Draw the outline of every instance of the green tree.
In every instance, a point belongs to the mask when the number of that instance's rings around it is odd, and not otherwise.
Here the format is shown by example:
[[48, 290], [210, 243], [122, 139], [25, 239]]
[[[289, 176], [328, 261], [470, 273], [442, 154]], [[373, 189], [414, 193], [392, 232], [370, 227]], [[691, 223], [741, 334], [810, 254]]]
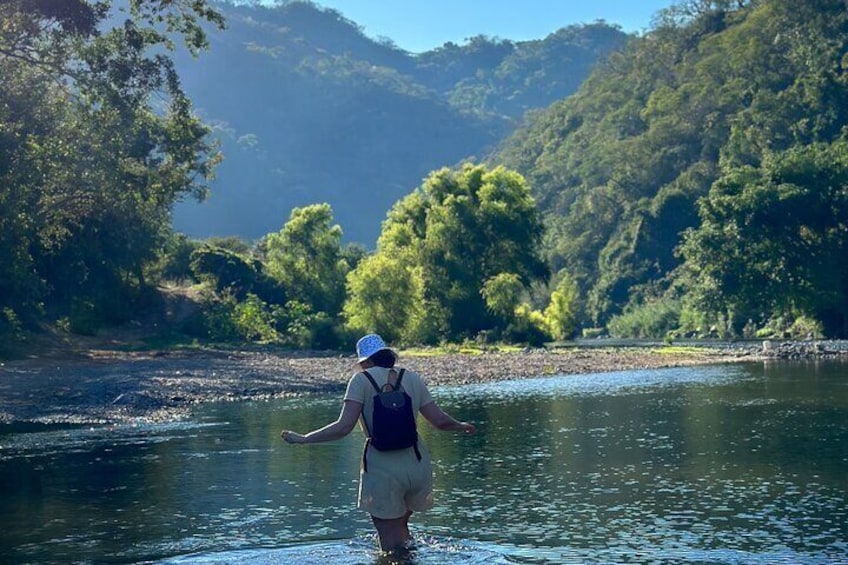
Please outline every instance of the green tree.
[[278, 233], [268, 234], [265, 242], [266, 268], [268, 275], [278, 281], [290, 299], [309, 305], [314, 312], [322, 312], [334, 317], [341, 312], [345, 296], [345, 280], [349, 267], [344, 258], [341, 244], [342, 232], [341, 227], [333, 223], [332, 208], [327, 204], [317, 204], [293, 210], [288, 221]]
[[577, 328], [579, 316], [579, 291], [576, 281], [566, 273], [562, 272], [558, 275], [559, 280], [555, 289], [551, 294], [550, 301], [543, 314], [547, 326], [552, 338], [556, 340], [563, 340], [572, 336]]
[[492, 313], [506, 320], [510, 320], [514, 317], [516, 308], [521, 304], [522, 293], [525, 291], [524, 286], [517, 275], [513, 273], [501, 273], [484, 282], [481, 292], [487, 307]]
[[132, 0], [122, 26], [109, 27], [111, 1], [32, 2], [16, 0], [0, 3], [0, 70], [4, 79], [0, 89], [0, 179], [5, 191], [0, 200], [0, 263], [17, 265], [5, 284], [11, 291], [0, 299], [6, 306], [29, 317], [38, 315], [37, 303], [57, 312], [78, 311], [81, 305], [99, 315], [114, 314], [126, 306], [128, 289], [145, 287], [144, 263], [153, 260], [169, 232], [171, 205], [184, 195], [203, 196], [217, 158], [207, 140], [207, 130], [194, 116], [166, 51], [180, 35], [193, 53], [206, 45], [201, 22], [207, 20], [222, 25], [220, 17], [205, 1], [181, 0], [166, 3], [149, 0]]
[[418, 340], [423, 336], [435, 336], [434, 328], [426, 328], [428, 313], [424, 309], [423, 282], [420, 270], [397, 258], [378, 253], [367, 257], [348, 275], [347, 284], [348, 299], [344, 306], [345, 325], [356, 334], [375, 332], [394, 342], [409, 342]]
[[[481, 293], [486, 281], [503, 273], [513, 273], [525, 282], [545, 277], [546, 269], [538, 254], [542, 228], [526, 183], [520, 175], [502, 168], [487, 170], [484, 166], [467, 164], [457, 171], [444, 168], [432, 173], [420, 188], [394, 206], [383, 226], [375, 259], [361, 264], [362, 269], [377, 265], [392, 272], [399, 279], [408, 278], [411, 283], [400, 286], [405, 297], [399, 300], [377, 291], [366, 300], [360, 299], [365, 288], [357, 283], [366, 277], [358, 267], [351, 280], [349, 300], [359, 308], [381, 301], [402, 305], [395, 311], [410, 322], [403, 334], [410, 341], [454, 340], [474, 336], [480, 331], [491, 328], [495, 322]], [[371, 322], [375, 327], [390, 325], [388, 321], [380, 322], [373, 316]]]
[[514, 168], [528, 179], [548, 228], [545, 252], [553, 270], [568, 269], [587, 298], [586, 315], [597, 324], [606, 324], [613, 316], [648, 301], [643, 289], [672, 285], [683, 257], [674, 253], [685, 230], [699, 226], [698, 201], [730, 167], [760, 167], [767, 156], [816, 143], [831, 143], [843, 137], [848, 117], [846, 100], [845, 50], [848, 34], [848, 12], [840, 0], [769, 0], [757, 1], [693, 0], [679, 3], [659, 15], [652, 29], [598, 66], [574, 95], [530, 116], [525, 126], [489, 160]]
[[844, 258], [848, 252], [848, 145], [844, 142], [792, 148], [766, 157], [761, 167], [737, 167], [729, 169], [713, 186], [700, 206], [701, 226], [688, 232], [681, 250], [691, 287], [690, 297], [701, 311], [727, 316], [737, 333], [748, 318], [761, 323], [771, 316], [805, 315], [824, 322], [827, 333], [845, 335], [848, 324], [848, 270]]

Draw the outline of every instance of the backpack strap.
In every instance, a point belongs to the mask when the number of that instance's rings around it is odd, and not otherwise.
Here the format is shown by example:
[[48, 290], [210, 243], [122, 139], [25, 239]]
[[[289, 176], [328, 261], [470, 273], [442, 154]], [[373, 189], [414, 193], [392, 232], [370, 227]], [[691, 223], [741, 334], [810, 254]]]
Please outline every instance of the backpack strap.
[[[422, 458], [418, 445], [417, 439], [413, 446], [416, 457], [419, 462], [423, 459]], [[405, 368], [401, 368], [399, 371], [398, 379], [397, 379], [395, 387], [400, 388], [402, 378], [405, 372]]]
[[363, 370], [362, 372], [367, 378], [378, 393], [382, 391], [381, 390], [372, 376], [367, 370]]
[[[375, 380], [371, 374], [366, 370], [361, 371], [367, 378], [378, 393], [384, 392], [377, 384]], [[401, 368], [398, 373], [398, 376], [395, 383], [392, 387], [393, 390], [397, 390], [400, 388], [402, 379], [405, 372], [405, 368]]]

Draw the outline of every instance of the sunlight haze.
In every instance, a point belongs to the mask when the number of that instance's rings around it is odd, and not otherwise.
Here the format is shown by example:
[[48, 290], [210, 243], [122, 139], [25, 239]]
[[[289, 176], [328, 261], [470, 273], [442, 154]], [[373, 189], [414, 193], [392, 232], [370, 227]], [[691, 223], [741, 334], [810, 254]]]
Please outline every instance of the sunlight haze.
[[365, 34], [372, 38], [383, 37], [391, 39], [398, 47], [414, 53], [426, 51], [440, 46], [449, 41], [461, 44], [468, 38], [483, 35], [516, 41], [541, 39], [561, 28], [574, 24], [590, 23], [599, 20], [618, 25], [626, 32], [641, 32], [649, 28], [653, 16], [658, 10], [674, 5], [674, 0], [597, 0], [590, 2], [571, 0], [556, 1], [552, 0], [448, 0], [409, 1], [370, 0], [320, 0], [315, 3], [323, 7], [335, 9], [363, 28]]

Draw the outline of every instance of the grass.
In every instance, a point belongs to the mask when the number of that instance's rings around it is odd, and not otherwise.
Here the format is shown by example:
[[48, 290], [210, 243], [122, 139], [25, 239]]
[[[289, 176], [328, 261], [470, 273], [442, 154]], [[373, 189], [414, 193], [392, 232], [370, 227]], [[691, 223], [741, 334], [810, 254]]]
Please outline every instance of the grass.
[[436, 347], [418, 347], [404, 348], [399, 351], [400, 355], [411, 357], [434, 357], [455, 354], [474, 356], [492, 352], [518, 352], [525, 348], [519, 345], [508, 345], [502, 344], [490, 346], [462, 345], [451, 345], [449, 344]]
[[692, 346], [663, 346], [665, 347], [655, 348], [652, 351], [660, 355], [694, 355], [703, 353], [705, 349]]

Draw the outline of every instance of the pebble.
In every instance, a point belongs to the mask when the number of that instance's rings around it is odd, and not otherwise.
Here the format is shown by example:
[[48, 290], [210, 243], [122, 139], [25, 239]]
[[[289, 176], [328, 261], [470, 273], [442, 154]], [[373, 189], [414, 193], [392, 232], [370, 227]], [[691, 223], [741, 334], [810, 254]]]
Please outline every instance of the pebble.
[[[71, 359], [58, 365], [27, 360], [9, 362], [0, 367], [0, 422], [87, 422], [94, 423], [159, 422], [187, 418], [190, 406], [203, 402], [261, 400], [318, 393], [341, 395], [356, 367], [354, 357], [334, 352], [243, 351], [224, 355], [214, 351], [119, 353]], [[491, 349], [481, 354], [406, 355], [400, 350], [400, 365], [420, 373], [431, 386], [467, 384], [547, 376], [646, 369], [727, 362], [827, 358], [848, 358], [848, 341], [773, 341], [682, 344], [681, 351], [663, 350], [663, 344], [632, 346], [604, 346], [602, 342], [585, 347], [525, 348], [511, 353]], [[50, 395], [50, 404], [38, 401]], [[64, 391], [74, 391], [70, 394], [55, 395]]]

